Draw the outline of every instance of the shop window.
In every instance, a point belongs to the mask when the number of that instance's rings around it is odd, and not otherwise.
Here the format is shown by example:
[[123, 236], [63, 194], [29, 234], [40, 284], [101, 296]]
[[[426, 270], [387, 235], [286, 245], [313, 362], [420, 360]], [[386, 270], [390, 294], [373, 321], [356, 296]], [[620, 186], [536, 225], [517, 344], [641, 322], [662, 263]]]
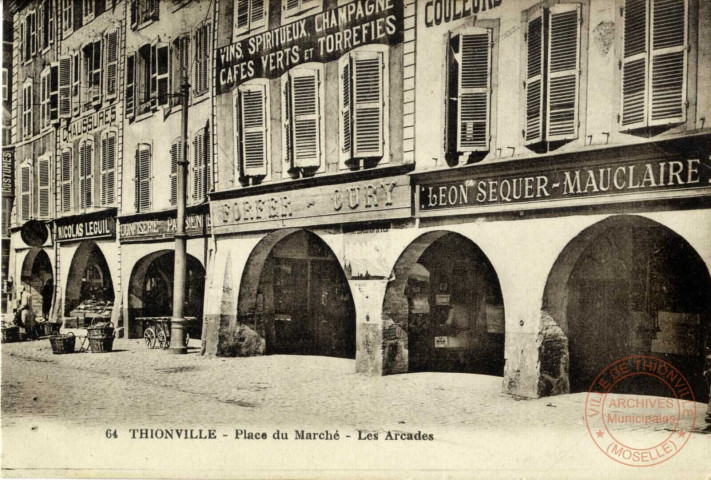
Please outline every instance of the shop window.
[[72, 195], [73, 190], [72, 183], [73, 172], [72, 157], [72, 149], [68, 148], [62, 151], [59, 160], [60, 175], [59, 198], [61, 205], [60, 211], [64, 213], [70, 212], [72, 208]]
[[320, 0], [282, 0], [283, 4], [283, 8], [285, 17], [291, 17], [308, 11], [312, 9], [320, 6]]
[[234, 25], [234, 34], [238, 36], [265, 26], [267, 25], [267, 0], [235, 0]]
[[266, 176], [268, 171], [269, 146], [268, 137], [269, 102], [268, 97], [268, 80], [255, 80], [242, 85], [237, 89], [237, 100], [235, 104], [236, 131], [235, 138], [235, 144], [237, 148], [240, 168], [240, 176], [249, 179]]
[[150, 144], [143, 143], [138, 145], [136, 150], [135, 167], [135, 206], [137, 212], [146, 212], [150, 210], [151, 202], [151, 166], [152, 148]]
[[74, 22], [74, 0], [62, 0], [62, 25], [64, 36], [72, 32], [74, 28], [73, 24]]
[[33, 133], [33, 88], [32, 79], [28, 77], [22, 89], [23, 94], [22, 123], [22, 130], [24, 138], [30, 137]]
[[624, 30], [622, 59], [620, 66], [622, 73], [621, 104], [620, 122], [622, 131], [631, 131], [642, 128], [668, 125], [686, 122], [687, 101], [686, 87], [687, 81], [688, 44], [687, 40], [688, 24], [688, 0], [625, 0], [623, 14], [623, 24]]
[[130, 7], [130, 14], [131, 28], [135, 29], [147, 22], [156, 21], [159, 19], [159, 0], [131, 0]]
[[87, 139], [80, 143], [79, 152], [79, 174], [80, 196], [80, 208], [83, 209], [93, 207], [93, 171], [94, 145], [92, 140]]
[[104, 34], [105, 58], [106, 65], [105, 68], [105, 92], [107, 100], [115, 98], [117, 95], [118, 83], [118, 32], [114, 30]]
[[339, 60], [340, 75], [339, 90], [340, 112], [340, 150], [342, 163], [351, 168], [358, 166], [360, 160], [377, 161], [383, 157], [385, 150], [386, 79], [388, 78], [386, 70], [386, 50], [380, 51], [366, 49], [349, 53]]
[[32, 185], [31, 168], [29, 163], [25, 163], [20, 170], [20, 217], [22, 222], [29, 220], [31, 217], [31, 205]]
[[115, 131], [109, 131], [102, 134], [101, 167], [101, 206], [112, 206], [115, 202], [115, 175], [116, 159], [117, 137]]
[[448, 59], [446, 73], [446, 118], [447, 126], [446, 149], [448, 154], [456, 156], [460, 154], [476, 152], [486, 152], [490, 151], [491, 107], [492, 33], [491, 29], [471, 28], [464, 31], [450, 34], [448, 41]]
[[[172, 50], [172, 63], [173, 71], [171, 77], [172, 84], [171, 93], [182, 92], [182, 86], [184, 79], [186, 79], [191, 67], [190, 62], [190, 37], [187, 35], [182, 35], [173, 41]], [[181, 96], [174, 95], [169, 98], [170, 105], [174, 107], [181, 105]]]
[[196, 133], [193, 138], [193, 157], [191, 177], [192, 177], [192, 197], [194, 202], [199, 203], [205, 200], [207, 192], [209, 192], [211, 187], [210, 150], [209, 127], [205, 126]]
[[322, 163], [323, 104], [322, 99], [321, 70], [315, 67], [298, 67], [291, 70], [285, 75], [282, 90], [283, 114], [283, 141], [285, 156], [285, 163], [291, 171], [317, 169]]
[[40, 157], [38, 160], [38, 170], [37, 174], [38, 182], [38, 217], [44, 219], [50, 218], [50, 157]]
[[578, 137], [579, 119], [580, 31], [582, 19], [580, 4], [557, 4], [548, 8], [536, 7], [530, 11], [524, 35], [526, 47], [525, 96], [524, 144], [534, 149], [548, 142], [573, 140]]
[[178, 168], [180, 160], [183, 155], [182, 142], [180, 136], [179, 138], [174, 139], [171, 145], [171, 150], [170, 154], [171, 162], [170, 185], [171, 185], [170, 196], [170, 206], [177, 206], [178, 173]]
[[102, 44], [101, 40], [97, 40], [86, 45], [83, 50], [83, 82], [82, 80], [84, 94], [83, 103], [83, 111], [101, 103], [102, 95]]
[[210, 72], [209, 63], [211, 55], [210, 44], [210, 24], [203, 24], [197, 28], [194, 36], [195, 42], [195, 74], [193, 91], [195, 96], [204, 94], [209, 90], [210, 84]]

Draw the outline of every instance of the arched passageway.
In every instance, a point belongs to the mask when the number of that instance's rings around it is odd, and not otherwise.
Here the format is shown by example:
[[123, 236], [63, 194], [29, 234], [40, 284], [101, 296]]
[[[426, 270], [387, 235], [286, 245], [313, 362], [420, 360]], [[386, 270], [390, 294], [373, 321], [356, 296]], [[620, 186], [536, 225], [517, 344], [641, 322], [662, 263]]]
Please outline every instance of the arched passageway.
[[[136, 321], [136, 317], [168, 317], [172, 316], [173, 300], [173, 277], [175, 256], [173, 250], [161, 250], [147, 255], [136, 262], [131, 274], [128, 294], [129, 336], [134, 339], [143, 336], [143, 325]], [[188, 325], [188, 332], [191, 338], [201, 338], [205, 277], [205, 270], [200, 261], [191, 255], [187, 255], [187, 273], [185, 291], [184, 316], [189, 317], [196, 317], [196, 321]]]
[[67, 326], [75, 326], [79, 327], [90, 325], [93, 320], [110, 320], [114, 302], [115, 293], [110, 271], [108, 264], [103, 253], [96, 243], [92, 241], [84, 241], [78, 247], [72, 259], [67, 280], [64, 302], [64, 315], [68, 321]]
[[355, 358], [355, 308], [348, 283], [340, 264], [331, 249], [316, 235], [308, 231], [297, 230], [278, 232], [268, 236], [256, 246], [247, 263], [240, 286], [238, 306], [238, 321], [252, 329], [266, 340], [266, 353], [285, 354], [319, 355], [350, 358]]
[[[550, 274], [544, 295], [543, 308], [562, 329], [568, 339], [570, 392], [586, 391], [597, 375], [607, 366], [617, 360], [632, 355], [649, 355], [661, 358], [675, 366], [691, 383], [698, 401], [708, 400], [708, 387], [702, 376], [704, 365], [704, 344], [707, 338], [711, 305], [711, 280], [706, 266], [695, 250], [680, 236], [664, 226], [642, 217], [620, 216], [608, 219], [590, 227], [571, 241], [559, 257]], [[641, 376], [637, 383], [627, 383], [628, 393], [670, 395], [670, 391], [648, 377]]]
[[459, 234], [443, 231], [434, 231], [420, 236], [407, 247], [396, 263], [393, 275], [385, 293], [384, 314], [407, 333], [408, 371], [439, 371], [476, 373], [502, 376], [504, 364], [504, 313], [502, 293], [496, 272], [484, 253], [470, 240]]
[[48, 254], [42, 249], [34, 248], [28, 252], [23, 262], [21, 281], [21, 286], [27, 290], [30, 294], [30, 307], [36, 319], [43, 318], [48, 319], [51, 310], [54, 294], [54, 280], [53, 269]]

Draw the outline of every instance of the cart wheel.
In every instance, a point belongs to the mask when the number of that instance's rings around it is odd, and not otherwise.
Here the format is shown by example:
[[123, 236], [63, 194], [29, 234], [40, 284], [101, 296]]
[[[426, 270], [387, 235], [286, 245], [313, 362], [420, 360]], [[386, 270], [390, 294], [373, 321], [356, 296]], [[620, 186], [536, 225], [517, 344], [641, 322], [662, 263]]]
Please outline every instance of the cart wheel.
[[144, 339], [147, 347], [150, 348], [154, 348], [156, 343], [156, 336], [154, 330], [151, 328], [147, 328], [144, 332]]
[[189, 343], [190, 337], [189, 333], [187, 333], [186, 331], [185, 336], [185, 345], [187, 348]]
[[165, 349], [169, 348], [169, 341], [163, 331], [159, 331], [157, 334], [157, 338], [158, 344], [161, 349]]

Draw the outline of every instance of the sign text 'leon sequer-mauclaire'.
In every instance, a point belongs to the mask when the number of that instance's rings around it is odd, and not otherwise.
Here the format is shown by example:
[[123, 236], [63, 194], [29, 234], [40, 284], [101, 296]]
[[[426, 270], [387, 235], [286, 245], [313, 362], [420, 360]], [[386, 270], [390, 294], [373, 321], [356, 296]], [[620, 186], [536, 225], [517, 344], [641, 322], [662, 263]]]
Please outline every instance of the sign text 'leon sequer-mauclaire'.
[[370, 44], [394, 44], [401, 41], [403, 26], [403, 2], [398, 0], [357, 0], [250, 37], [217, 49], [216, 59], [217, 93], [225, 93], [242, 83], [255, 78], [275, 78], [297, 65], [310, 62], [327, 62], [336, 60], [354, 48]]

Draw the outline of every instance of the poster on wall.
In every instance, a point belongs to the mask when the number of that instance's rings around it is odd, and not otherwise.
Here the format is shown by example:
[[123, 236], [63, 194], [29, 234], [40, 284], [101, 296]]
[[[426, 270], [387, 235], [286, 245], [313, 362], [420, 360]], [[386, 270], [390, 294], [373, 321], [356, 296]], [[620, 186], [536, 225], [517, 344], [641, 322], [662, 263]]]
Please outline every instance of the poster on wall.
[[378, 228], [367, 228], [346, 233], [344, 243], [345, 272], [348, 279], [352, 280], [385, 279], [390, 278], [392, 265], [389, 264], [391, 243], [382, 239], [391, 235], [391, 230], [388, 226]]

